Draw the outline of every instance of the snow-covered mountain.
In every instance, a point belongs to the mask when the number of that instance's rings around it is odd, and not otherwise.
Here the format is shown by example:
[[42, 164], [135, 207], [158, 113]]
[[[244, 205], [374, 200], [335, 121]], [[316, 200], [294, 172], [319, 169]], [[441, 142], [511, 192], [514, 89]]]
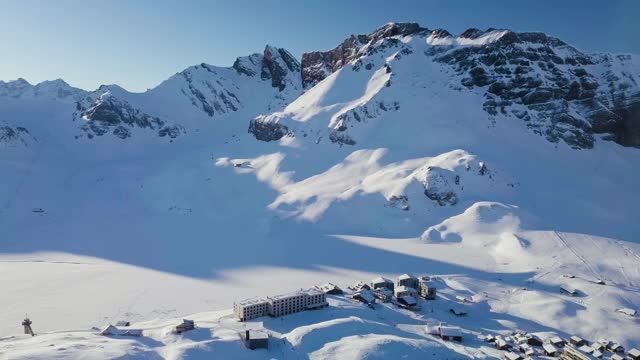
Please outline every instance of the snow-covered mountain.
[[[441, 275], [450, 299], [460, 292], [478, 299], [469, 322], [439, 312], [414, 315], [387, 313], [395, 327], [359, 310], [336, 310], [345, 320], [334, 322], [322, 315], [296, 318], [295, 326], [268, 322], [285, 341], [302, 344], [295, 334], [352, 322], [334, 336], [320, 337], [299, 349], [330, 359], [339, 349], [346, 358], [366, 358], [391, 340], [399, 356], [418, 357], [426, 351], [489, 359], [499, 355], [465, 345], [437, 351], [411, 331], [403, 341], [398, 330], [436, 320], [455, 322], [469, 331], [507, 332], [518, 328], [591, 338], [605, 337], [638, 347], [639, 320], [614, 313], [617, 308], [640, 308], [640, 258], [637, 178], [640, 174], [640, 58], [634, 55], [587, 54], [547, 34], [470, 29], [456, 36], [442, 29], [431, 30], [412, 23], [390, 23], [366, 35], [352, 35], [332, 50], [303, 54], [300, 62], [284, 49], [267, 45], [262, 53], [238, 58], [230, 68], [203, 64], [190, 67], [143, 93], [131, 93], [114, 84], [91, 91], [76, 89], [59, 80], [32, 85], [23, 80], [0, 82], [0, 264], [0, 286], [8, 296], [0, 297], [0, 336], [18, 333], [24, 312], [29, 314], [38, 333], [65, 329], [86, 329], [124, 318], [141, 321], [230, 308], [240, 298], [267, 295], [332, 281], [344, 286], [380, 275], [391, 277], [407, 272]], [[151, 351], [164, 358], [180, 358], [191, 345], [212, 352], [230, 336], [220, 336], [218, 312], [210, 334], [188, 344], [159, 334], [149, 344], [134, 342], [113, 351], [138, 356]], [[585, 296], [573, 298], [558, 293], [559, 286], [568, 282]], [[357, 343], [370, 349], [352, 354], [344, 350]], [[22, 357], [47, 356], [44, 352], [20, 352]], [[9, 339], [11, 349], [32, 345]], [[353, 342], [351, 336], [364, 336], [372, 341]], [[281, 356], [271, 352], [257, 354], [256, 358]]]

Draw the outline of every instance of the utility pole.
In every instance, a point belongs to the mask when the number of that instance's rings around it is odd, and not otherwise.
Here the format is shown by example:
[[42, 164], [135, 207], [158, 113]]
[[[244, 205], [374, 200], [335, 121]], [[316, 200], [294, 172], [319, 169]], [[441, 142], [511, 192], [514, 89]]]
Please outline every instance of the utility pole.
[[32, 336], [34, 336], [35, 335], [31, 327], [32, 321], [27, 317], [29, 316], [25, 315], [25, 319], [23, 320], [22, 324], [24, 327], [24, 334], [29, 334]]

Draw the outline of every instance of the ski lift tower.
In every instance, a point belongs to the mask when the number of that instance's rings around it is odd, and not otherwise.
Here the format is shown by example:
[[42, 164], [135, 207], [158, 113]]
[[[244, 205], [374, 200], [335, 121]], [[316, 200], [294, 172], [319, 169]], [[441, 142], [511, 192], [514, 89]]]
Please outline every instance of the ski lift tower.
[[25, 316], [25, 318], [22, 323], [22, 324], [24, 327], [24, 334], [30, 334], [31, 336], [35, 336], [31, 327], [32, 321], [27, 317], [29, 316]]

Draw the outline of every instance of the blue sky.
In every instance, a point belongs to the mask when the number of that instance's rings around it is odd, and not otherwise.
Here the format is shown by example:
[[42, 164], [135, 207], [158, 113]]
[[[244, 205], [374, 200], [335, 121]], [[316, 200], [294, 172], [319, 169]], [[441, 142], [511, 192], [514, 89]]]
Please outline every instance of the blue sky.
[[444, 28], [455, 34], [471, 27], [486, 28], [490, 27], [507, 28], [518, 31], [543, 31], [558, 37], [585, 51], [594, 52], [604, 51], [640, 53], [640, 26], [637, 18], [640, 13], [640, 1], [571, 1], [567, 0], [505, 1], [390, 1], [370, 0], [366, 1], [332, 0], [324, 1], [254, 0], [182, 0], [123, 0], [101, 1], [71, 0], [0, 0], [0, 80], [11, 80], [22, 77], [33, 83], [48, 79], [63, 78], [72, 85], [87, 89], [95, 89], [101, 84], [118, 84], [132, 91], [143, 91], [188, 66], [203, 62], [216, 65], [229, 66], [236, 57], [261, 51], [266, 43], [286, 48], [298, 57], [305, 51], [330, 49], [351, 33], [366, 33], [387, 22], [415, 21], [428, 28]]

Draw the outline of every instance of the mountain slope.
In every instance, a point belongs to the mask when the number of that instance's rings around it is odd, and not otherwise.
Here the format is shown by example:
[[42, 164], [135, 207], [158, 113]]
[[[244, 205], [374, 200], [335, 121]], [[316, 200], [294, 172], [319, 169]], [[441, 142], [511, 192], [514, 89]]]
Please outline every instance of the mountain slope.
[[[637, 234], [640, 230], [637, 213], [639, 162], [636, 107], [638, 70], [636, 56], [587, 55], [548, 35], [497, 30], [469, 30], [458, 36], [412, 24], [388, 24], [366, 35], [353, 36], [331, 51], [306, 54], [300, 64], [284, 50], [268, 46], [263, 53], [240, 58], [228, 69], [204, 64], [188, 68], [145, 93], [132, 93], [112, 84], [91, 92], [57, 86], [4, 83], [0, 95], [0, 136], [8, 146], [0, 147], [0, 227], [5, 235], [0, 245], [0, 268], [9, 275], [0, 284], [10, 296], [0, 299], [0, 306], [10, 309], [0, 317], [2, 335], [13, 334], [27, 311], [42, 332], [64, 328], [85, 329], [122, 318], [139, 321], [228, 308], [239, 298], [272, 294], [332, 281], [347, 285], [379, 275], [391, 277], [407, 272], [442, 275], [451, 289], [449, 299], [458, 294], [478, 295], [478, 307], [469, 326], [509, 331], [519, 328], [579, 335], [593, 339], [604, 335], [628, 345], [638, 345], [633, 333], [639, 321], [612, 315], [616, 307], [640, 308]], [[573, 281], [587, 296], [573, 299], [557, 293], [565, 272], [577, 275]], [[384, 327], [364, 326], [359, 333], [373, 349], [390, 338], [377, 338]], [[317, 354], [347, 354], [347, 334]], [[392, 338], [393, 348], [428, 348], [430, 344]], [[320, 349], [291, 334], [290, 339], [311, 352]], [[92, 294], [81, 306], [67, 298], [84, 298]], [[599, 277], [606, 278], [606, 287], [592, 283]]]

